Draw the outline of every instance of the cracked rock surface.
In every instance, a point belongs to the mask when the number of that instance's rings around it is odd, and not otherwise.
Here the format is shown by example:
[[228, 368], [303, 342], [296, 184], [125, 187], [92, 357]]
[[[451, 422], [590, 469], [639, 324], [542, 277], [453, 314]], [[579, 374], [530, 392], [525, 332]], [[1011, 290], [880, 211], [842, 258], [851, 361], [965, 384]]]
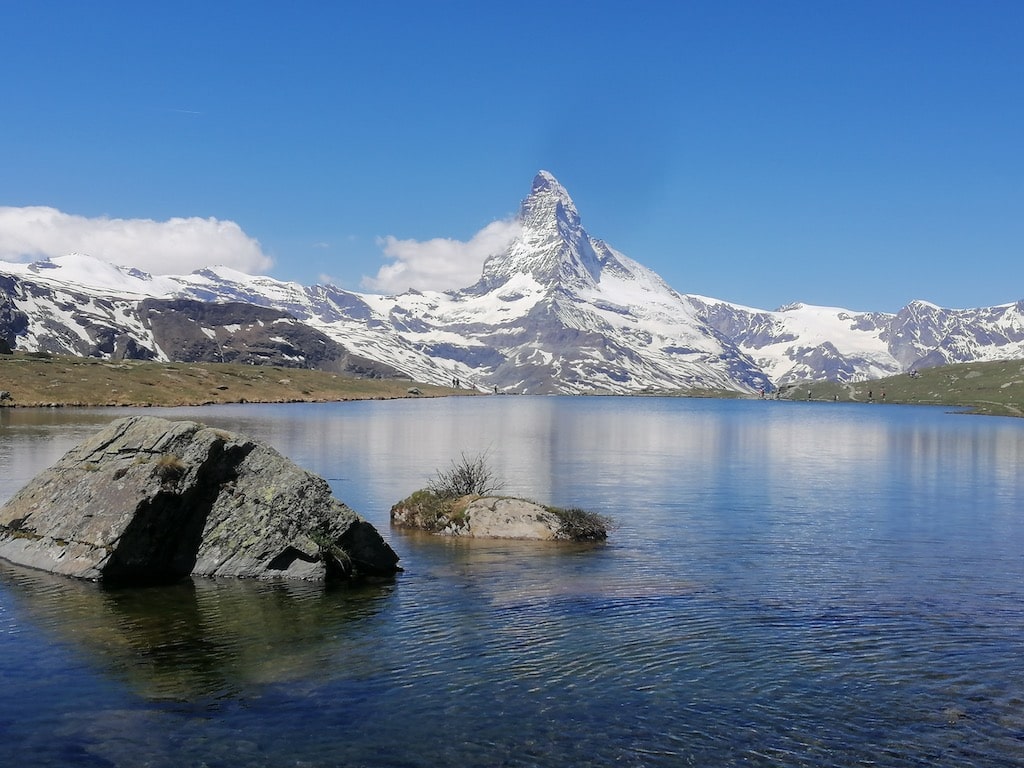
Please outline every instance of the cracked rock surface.
[[327, 481], [301, 468], [264, 443], [190, 421], [172, 421], [149, 416], [121, 418], [75, 448], [25, 486], [0, 509], [0, 557], [17, 564], [78, 578], [130, 584], [174, 581], [191, 575], [261, 578], [287, 577], [314, 581], [395, 574], [399, 558], [371, 524], [333, 496]]

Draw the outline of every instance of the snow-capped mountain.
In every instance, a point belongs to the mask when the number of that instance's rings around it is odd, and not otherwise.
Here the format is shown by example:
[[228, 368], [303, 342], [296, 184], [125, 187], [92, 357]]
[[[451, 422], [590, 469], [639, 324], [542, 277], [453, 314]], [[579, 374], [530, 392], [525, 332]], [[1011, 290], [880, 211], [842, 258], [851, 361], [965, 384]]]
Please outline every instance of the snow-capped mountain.
[[217, 267], [182, 276], [153, 276], [78, 254], [27, 264], [0, 264], [0, 339], [18, 349], [101, 357], [244, 362], [319, 368], [368, 376], [405, 376], [418, 381], [531, 393], [636, 392], [718, 387], [749, 392], [799, 380], [859, 380], [947, 362], [1024, 357], [1024, 302], [977, 310], [950, 310], [915, 301], [895, 315], [796, 304], [771, 312], [672, 290], [657, 274], [587, 233], [571, 197], [551, 174], [541, 171], [519, 210], [519, 236], [502, 252], [489, 257], [476, 284], [460, 290], [382, 296], [345, 291], [332, 286], [305, 286]]
[[837, 308], [792, 304], [775, 311], [754, 309], [713, 299], [690, 295], [685, 298], [712, 326], [732, 339], [743, 352], [751, 356], [776, 386], [807, 380], [855, 381], [886, 376], [914, 369], [953, 363], [1024, 358], [1024, 301], [981, 309], [946, 309], [921, 301], [913, 301], [897, 313], [858, 312]]
[[188, 298], [184, 285], [174, 278], [154, 278], [140, 272], [118, 268], [79, 254], [4, 271], [0, 264], [0, 338], [16, 349], [105, 358], [236, 362], [314, 368], [371, 377], [396, 377], [405, 375], [380, 362], [358, 356], [331, 338], [283, 311], [261, 304], [232, 301], [208, 302]]
[[768, 384], [764, 374], [730, 340], [702, 321], [684, 300], [651, 271], [587, 234], [568, 192], [548, 173], [540, 172], [520, 210], [521, 232], [506, 250], [485, 260], [480, 281], [465, 290], [445, 293], [409, 293], [391, 297], [362, 297], [378, 316], [387, 316], [396, 330], [436, 360], [445, 362], [459, 378], [478, 386], [520, 392], [626, 392], [701, 387], [715, 387], [749, 391]]

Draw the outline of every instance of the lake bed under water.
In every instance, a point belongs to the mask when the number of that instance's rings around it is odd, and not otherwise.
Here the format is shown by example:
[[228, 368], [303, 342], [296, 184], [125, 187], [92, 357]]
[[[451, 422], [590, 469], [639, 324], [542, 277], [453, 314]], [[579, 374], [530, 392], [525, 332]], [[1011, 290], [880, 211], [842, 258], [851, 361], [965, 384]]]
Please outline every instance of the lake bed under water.
[[[0, 759], [41, 766], [617, 765], [1024, 766], [1024, 420], [965, 416], [906, 406], [676, 399], [499, 396], [324, 404], [251, 405], [145, 410], [148, 414], [197, 420], [268, 440], [297, 463], [329, 479], [336, 495], [375, 524], [401, 556], [405, 571], [392, 581], [348, 587], [201, 580], [162, 589], [111, 590], [0, 564]], [[454, 460], [484, 452], [510, 494], [606, 514], [617, 522], [607, 544], [593, 545], [451, 540], [389, 530], [388, 509]], [[0, 502], [79, 441], [127, 409], [0, 410]]]

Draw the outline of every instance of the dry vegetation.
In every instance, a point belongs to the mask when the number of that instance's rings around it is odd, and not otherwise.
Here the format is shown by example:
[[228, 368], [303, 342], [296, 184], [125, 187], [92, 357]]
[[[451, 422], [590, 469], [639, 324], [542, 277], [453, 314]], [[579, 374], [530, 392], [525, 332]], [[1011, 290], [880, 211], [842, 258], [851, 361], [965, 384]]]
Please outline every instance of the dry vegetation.
[[217, 363], [170, 363], [108, 360], [16, 353], [12, 355], [0, 355], [0, 389], [11, 394], [0, 406], [169, 406], [240, 402], [258, 403], [332, 401], [410, 397], [409, 388], [416, 387], [423, 397], [453, 394], [455, 390], [398, 379], [362, 379], [313, 370]]
[[[414, 383], [408, 380], [362, 379], [313, 370], [215, 363], [169, 363], [105, 360], [16, 353], [12, 355], [0, 354], [0, 390], [11, 394], [0, 406], [167, 406], [238, 402], [307, 402], [410, 397], [409, 389], [415, 387], [424, 396], [466, 394], [470, 391]], [[810, 382], [786, 387], [780, 394], [787, 399], [805, 400], [809, 391], [813, 401], [895, 403], [966, 407], [983, 414], [1024, 416], [1024, 360], [967, 363], [921, 370], [916, 378], [906, 374], [858, 383]], [[644, 393], [706, 397], [737, 397], [736, 392], [688, 391], [675, 393]]]
[[[438, 470], [426, 488], [418, 490], [392, 507], [391, 514], [393, 524], [401, 520], [400, 526], [418, 528], [435, 534], [451, 527], [460, 528], [466, 525], [466, 510], [472, 502], [482, 497], [491, 496], [503, 485], [488, 464], [487, 452], [469, 458], [463, 453], [459, 460], [453, 460], [448, 469]], [[559, 523], [558, 533], [560, 538], [573, 541], [604, 541], [613, 523], [611, 518], [576, 507], [564, 508], [546, 505], [539, 505], [556, 517]]]

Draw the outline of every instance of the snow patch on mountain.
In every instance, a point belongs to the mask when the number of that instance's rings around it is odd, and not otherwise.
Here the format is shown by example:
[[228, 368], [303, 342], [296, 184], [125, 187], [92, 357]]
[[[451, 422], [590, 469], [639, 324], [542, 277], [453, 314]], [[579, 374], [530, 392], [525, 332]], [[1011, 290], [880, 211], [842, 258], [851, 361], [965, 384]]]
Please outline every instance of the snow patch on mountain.
[[[1024, 302], [974, 310], [949, 310], [918, 300], [894, 315], [795, 303], [771, 312], [694, 294], [679, 294], [651, 270], [588, 234], [572, 198], [551, 173], [541, 170], [520, 207], [512, 243], [486, 260], [477, 283], [457, 291], [410, 291], [390, 296], [352, 292], [325, 285], [305, 286], [217, 266], [180, 276], [155, 276], [77, 254], [26, 264], [0, 264], [0, 336], [17, 348], [100, 356], [136, 356], [168, 359], [174, 355], [231, 353], [245, 360], [279, 359], [298, 365], [340, 365], [345, 353], [354, 356], [346, 365], [378, 376], [394, 370], [424, 383], [450, 384], [455, 379], [479, 389], [535, 393], [623, 393], [721, 387], [742, 393], [803, 380], [855, 381], [948, 362], [1024, 357]], [[221, 314], [202, 311], [202, 303], [237, 307]], [[195, 316], [197, 325], [173, 321], [175, 311]], [[272, 336], [261, 329], [264, 323], [291, 330]], [[266, 317], [243, 308], [273, 310]]]
[[49, 258], [27, 264], [0, 262], [0, 273], [18, 275], [42, 284], [73, 287], [81, 291], [96, 295], [112, 295], [121, 297], [140, 296], [169, 295], [178, 288], [177, 280], [172, 277], [157, 277], [137, 269], [117, 266], [83, 253], [72, 253], [64, 256]]

